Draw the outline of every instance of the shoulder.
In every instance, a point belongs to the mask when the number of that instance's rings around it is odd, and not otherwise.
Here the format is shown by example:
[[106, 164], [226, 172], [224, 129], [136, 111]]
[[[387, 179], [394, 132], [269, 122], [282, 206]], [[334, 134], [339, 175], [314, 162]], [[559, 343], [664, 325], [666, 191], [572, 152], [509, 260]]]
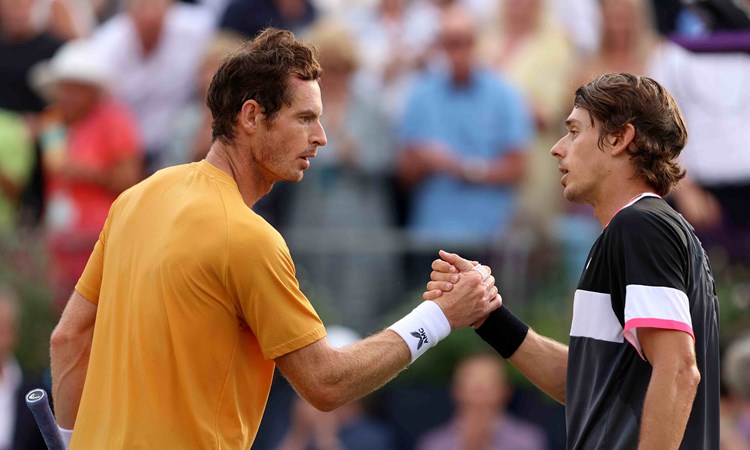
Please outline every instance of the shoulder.
[[673, 209], [661, 198], [645, 198], [617, 213], [604, 231], [605, 241], [610, 248], [619, 248], [623, 255], [643, 254], [648, 251], [656, 258], [679, 258], [686, 256], [690, 232], [686, 227], [685, 223]]
[[679, 214], [670, 207], [663, 199], [656, 197], [647, 197], [639, 200], [633, 204], [624, 208], [615, 215], [606, 229], [611, 233], [634, 235], [641, 233], [655, 232], [659, 230], [663, 232], [679, 232], [680, 228]]
[[291, 259], [290, 253], [285, 240], [281, 234], [262, 217], [248, 208], [243, 209], [233, 208], [231, 204], [227, 204], [226, 214], [227, 218], [228, 244], [230, 254], [240, 257], [251, 256], [257, 260]]

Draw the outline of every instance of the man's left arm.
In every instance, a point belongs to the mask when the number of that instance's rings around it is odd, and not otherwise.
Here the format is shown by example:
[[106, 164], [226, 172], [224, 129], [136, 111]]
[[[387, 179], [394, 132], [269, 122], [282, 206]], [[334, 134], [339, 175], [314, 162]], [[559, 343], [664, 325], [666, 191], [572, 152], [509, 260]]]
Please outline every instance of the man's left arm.
[[646, 396], [642, 415], [639, 450], [658, 449], [658, 450], [679, 449], [692, 408], [693, 402], [701, 377], [697, 366], [693, 339], [691, 335], [682, 331], [644, 327], [637, 330], [638, 338], [645, 357], [652, 366], [652, 373]]
[[55, 413], [59, 426], [68, 430], [73, 430], [81, 398], [89, 360], [97, 309], [97, 305], [89, 301], [75, 290], [66, 306], [61, 318], [51, 336], [51, 359], [52, 391], [55, 407]]

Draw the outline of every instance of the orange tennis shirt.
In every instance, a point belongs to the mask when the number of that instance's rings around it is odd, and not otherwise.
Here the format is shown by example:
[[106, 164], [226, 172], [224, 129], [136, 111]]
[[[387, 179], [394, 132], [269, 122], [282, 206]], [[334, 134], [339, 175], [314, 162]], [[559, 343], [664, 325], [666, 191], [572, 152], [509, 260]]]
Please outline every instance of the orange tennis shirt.
[[90, 360], [70, 449], [249, 449], [256, 434], [266, 403], [275, 367], [273, 359], [321, 339], [326, 334], [323, 324], [299, 287], [292, 260], [283, 238], [272, 226], [246, 206], [232, 177], [205, 161], [163, 170], [123, 193], [113, 205], [99, 239], [75, 290], [98, 306]]

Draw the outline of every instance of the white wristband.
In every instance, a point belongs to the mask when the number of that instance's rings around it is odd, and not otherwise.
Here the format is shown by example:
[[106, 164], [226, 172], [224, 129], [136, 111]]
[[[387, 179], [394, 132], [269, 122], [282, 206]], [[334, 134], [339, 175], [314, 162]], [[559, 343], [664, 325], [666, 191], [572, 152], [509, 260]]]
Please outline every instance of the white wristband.
[[411, 353], [411, 362], [413, 362], [430, 348], [449, 335], [451, 331], [451, 326], [439, 305], [432, 301], [424, 301], [411, 312], [389, 327], [403, 339], [409, 348]]
[[62, 439], [64, 444], [65, 444], [65, 448], [69, 448], [70, 442], [73, 432], [73, 430], [68, 430], [63, 428], [58, 425], [58, 428]]

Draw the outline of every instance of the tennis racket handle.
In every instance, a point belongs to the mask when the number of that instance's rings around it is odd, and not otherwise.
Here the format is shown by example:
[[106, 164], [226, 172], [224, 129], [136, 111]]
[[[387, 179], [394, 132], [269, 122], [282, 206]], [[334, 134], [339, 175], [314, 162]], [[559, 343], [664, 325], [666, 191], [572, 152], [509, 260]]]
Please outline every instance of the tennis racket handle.
[[42, 389], [34, 389], [26, 394], [26, 403], [33, 415], [42, 434], [44, 440], [49, 450], [66, 450], [66, 447], [61, 437], [57, 423], [53, 415], [50, 407], [47, 393]]

